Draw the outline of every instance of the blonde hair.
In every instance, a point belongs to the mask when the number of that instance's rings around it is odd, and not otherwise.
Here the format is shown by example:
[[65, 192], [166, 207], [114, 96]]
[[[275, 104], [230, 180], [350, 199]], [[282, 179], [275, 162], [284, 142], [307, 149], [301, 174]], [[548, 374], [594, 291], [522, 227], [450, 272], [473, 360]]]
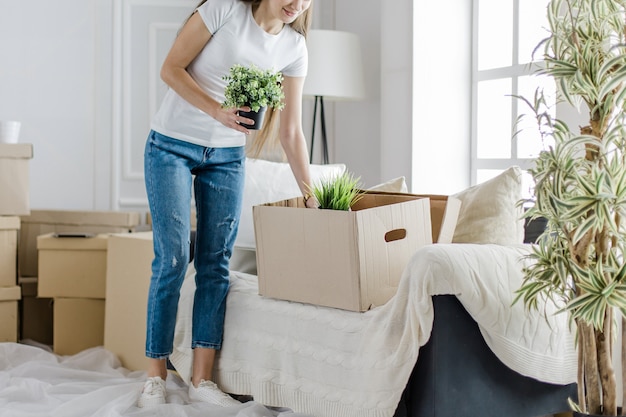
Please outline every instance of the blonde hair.
[[[263, 124], [261, 128], [255, 135], [254, 140], [248, 150], [249, 156], [258, 157], [263, 149], [266, 145], [277, 146], [277, 134], [276, 130], [279, 117], [279, 111], [269, 107], [266, 112]], [[292, 22], [288, 25], [294, 30], [306, 38], [311, 24], [312, 9], [311, 5]], [[238, 0], [250, 4], [255, 11], [264, 0]], [[203, 0], [195, 7], [193, 14], [197, 8], [203, 4], [208, 0]], [[185, 21], [186, 22], [190, 18], [191, 14]]]

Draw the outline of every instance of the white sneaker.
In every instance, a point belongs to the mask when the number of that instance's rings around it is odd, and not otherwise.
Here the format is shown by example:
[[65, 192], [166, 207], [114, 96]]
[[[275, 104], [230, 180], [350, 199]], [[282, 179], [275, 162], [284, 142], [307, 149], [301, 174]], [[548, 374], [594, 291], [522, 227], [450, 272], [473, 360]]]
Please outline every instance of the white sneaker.
[[221, 406], [226, 407], [240, 405], [241, 403], [219, 389], [213, 381], [201, 380], [197, 388], [191, 382], [189, 385], [189, 396], [192, 401], [204, 402]]
[[137, 403], [137, 406], [141, 408], [145, 407], [149, 407], [159, 405], [165, 403], [166, 389], [165, 382], [162, 378], [157, 376], [158, 377], [149, 377], [145, 383]]

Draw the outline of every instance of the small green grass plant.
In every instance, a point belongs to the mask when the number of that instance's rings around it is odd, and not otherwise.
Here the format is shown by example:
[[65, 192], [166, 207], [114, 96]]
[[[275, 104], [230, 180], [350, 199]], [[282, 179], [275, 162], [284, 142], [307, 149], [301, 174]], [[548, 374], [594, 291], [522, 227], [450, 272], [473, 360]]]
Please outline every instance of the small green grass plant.
[[363, 192], [360, 188], [360, 177], [356, 177], [351, 173], [346, 171], [340, 175], [333, 177], [321, 178], [318, 183], [308, 188], [311, 195], [315, 197], [319, 204], [319, 209], [325, 209], [349, 211], [354, 204], [362, 198]]

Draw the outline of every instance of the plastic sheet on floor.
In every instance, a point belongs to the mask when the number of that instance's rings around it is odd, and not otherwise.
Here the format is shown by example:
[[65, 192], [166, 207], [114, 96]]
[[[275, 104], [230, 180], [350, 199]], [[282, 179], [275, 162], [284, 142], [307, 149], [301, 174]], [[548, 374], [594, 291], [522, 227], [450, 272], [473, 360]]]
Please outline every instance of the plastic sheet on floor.
[[314, 417], [286, 409], [268, 408], [254, 401], [246, 402], [236, 406], [223, 408], [215, 405], [189, 402], [187, 386], [176, 373], [170, 373], [167, 379], [167, 404], [143, 409], [137, 407], [136, 402], [147, 374], [142, 371], [130, 371], [122, 367], [114, 354], [100, 347], [93, 348], [71, 356], [59, 356], [39, 346], [13, 343], [0, 343], [0, 417], [108, 417], [131, 416], [205, 417]]

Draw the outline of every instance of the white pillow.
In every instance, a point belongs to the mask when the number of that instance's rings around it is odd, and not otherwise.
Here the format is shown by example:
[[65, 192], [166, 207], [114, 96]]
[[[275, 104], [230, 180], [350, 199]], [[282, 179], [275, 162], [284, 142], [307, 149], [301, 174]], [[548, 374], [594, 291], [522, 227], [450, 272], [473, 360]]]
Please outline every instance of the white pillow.
[[453, 238], [453, 243], [489, 243], [506, 245], [523, 243], [524, 235], [524, 221], [522, 217], [523, 211], [517, 204], [522, 199], [522, 171], [518, 166], [513, 166], [495, 177], [483, 183], [471, 187], [452, 196], [461, 200], [462, 204]]
[[[275, 162], [259, 159], [247, 158], [242, 210], [238, 235], [235, 242], [235, 247], [251, 250], [256, 249], [252, 209], [256, 205], [297, 197], [302, 195], [294, 176], [288, 163]], [[322, 178], [331, 178], [344, 172], [346, 168], [345, 164], [337, 164], [319, 165], [311, 164], [310, 168], [311, 180], [314, 184]]]
[[401, 176], [402, 177], [395, 178], [369, 188], [367, 189], [373, 191], [389, 192], [393, 192], [408, 193], [408, 186], [407, 188], [405, 177]]

